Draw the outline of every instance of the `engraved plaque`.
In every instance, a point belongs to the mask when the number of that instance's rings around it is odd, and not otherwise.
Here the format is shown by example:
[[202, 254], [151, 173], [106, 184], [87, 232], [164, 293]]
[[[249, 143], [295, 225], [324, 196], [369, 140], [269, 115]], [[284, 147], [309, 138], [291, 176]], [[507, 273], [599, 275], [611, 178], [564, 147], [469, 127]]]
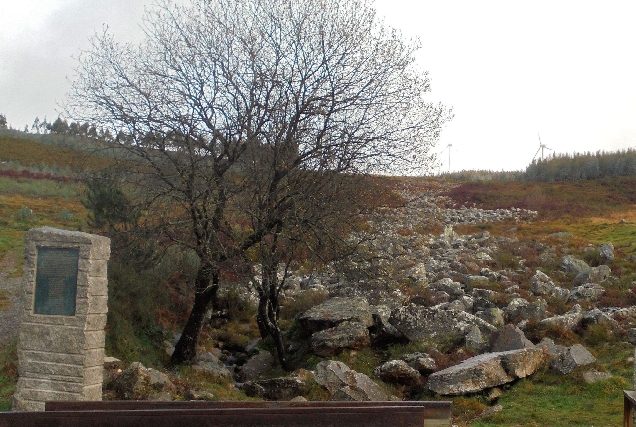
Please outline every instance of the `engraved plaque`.
[[37, 260], [34, 314], [55, 315], [64, 315], [71, 316], [75, 315], [78, 271], [79, 249], [67, 248], [39, 248]]

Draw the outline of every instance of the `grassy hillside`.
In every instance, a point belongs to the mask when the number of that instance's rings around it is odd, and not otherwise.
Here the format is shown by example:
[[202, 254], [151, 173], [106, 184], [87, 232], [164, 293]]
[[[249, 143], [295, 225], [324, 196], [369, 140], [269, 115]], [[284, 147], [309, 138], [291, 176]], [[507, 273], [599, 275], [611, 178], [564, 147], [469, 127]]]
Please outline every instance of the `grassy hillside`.
[[[42, 144], [32, 140], [19, 138], [12, 136], [0, 135], [0, 265], [4, 270], [0, 274], [10, 277], [15, 277], [21, 275], [24, 232], [34, 227], [49, 226], [73, 230], [82, 230], [86, 228], [87, 212], [79, 201], [83, 188], [71, 171], [80, 169], [80, 165], [97, 166], [103, 159], [87, 160], [85, 155], [73, 150]], [[10, 410], [12, 396], [17, 378], [16, 342], [5, 342], [0, 348], [0, 410]], [[5, 291], [0, 290], [0, 311], [4, 310], [10, 298]], [[13, 262], [1, 262], [6, 259]]]

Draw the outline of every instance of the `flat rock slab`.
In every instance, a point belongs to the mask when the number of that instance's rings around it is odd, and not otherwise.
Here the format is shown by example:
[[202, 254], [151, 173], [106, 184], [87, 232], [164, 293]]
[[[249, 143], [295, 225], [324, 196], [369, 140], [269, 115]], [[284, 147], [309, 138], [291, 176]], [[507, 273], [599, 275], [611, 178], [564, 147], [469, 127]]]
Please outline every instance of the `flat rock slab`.
[[428, 379], [427, 388], [439, 395], [460, 395], [476, 393], [486, 389], [502, 385], [530, 375], [537, 371], [546, 358], [541, 349], [521, 349], [509, 351], [483, 354], [469, 359], [461, 363], [430, 375]]
[[368, 327], [373, 325], [372, 313], [370, 305], [366, 299], [359, 297], [353, 298], [332, 298], [308, 310], [301, 316], [299, 320], [302, 326], [308, 331], [314, 333], [326, 329], [333, 328], [346, 321], [356, 322]]
[[407, 306], [400, 307], [393, 311], [389, 321], [392, 325], [412, 342], [425, 342], [429, 343], [465, 335], [471, 326], [476, 326], [482, 334], [488, 336], [497, 330], [496, 328], [480, 318], [466, 312], [447, 308], [427, 307], [411, 304]]

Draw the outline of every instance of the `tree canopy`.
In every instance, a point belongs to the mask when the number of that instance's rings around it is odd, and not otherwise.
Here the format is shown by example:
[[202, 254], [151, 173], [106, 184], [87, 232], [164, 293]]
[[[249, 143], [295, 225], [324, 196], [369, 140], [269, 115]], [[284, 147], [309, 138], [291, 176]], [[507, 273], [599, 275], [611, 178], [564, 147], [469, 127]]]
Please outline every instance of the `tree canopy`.
[[[448, 108], [425, 99], [430, 89], [428, 75], [414, 62], [419, 43], [404, 40], [400, 33], [378, 22], [370, 0], [324, 0], [313, 2], [294, 0], [194, 0], [186, 7], [166, 1], [150, 10], [144, 20], [146, 38], [139, 45], [119, 44], [106, 29], [92, 39], [92, 48], [80, 55], [67, 108], [69, 117], [110, 130], [129, 170], [126, 182], [135, 184], [135, 200], [155, 216], [151, 224], [170, 241], [192, 249], [200, 259], [193, 309], [172, 359], [176, 363], [193, 357], [205, 307], [214, 303], [221, 273], [229, 261], [261, 263], [266, 311], [258, 314], [264, 325], [262, 332], [276, 334], [276, 264], [290, 260], [288, 250], [309, 235], [329, 235], [342, 212], [355, 213], [347, 203], [334, 204], [340, 195], [354, 196], [341, 179], [365, 173], [424, 173], [431, 163], [431, 150], [450, 115]], [[283, 256], [281, 241], [287, 250]], [[273, 287], [264, 282], [275, 281]]]

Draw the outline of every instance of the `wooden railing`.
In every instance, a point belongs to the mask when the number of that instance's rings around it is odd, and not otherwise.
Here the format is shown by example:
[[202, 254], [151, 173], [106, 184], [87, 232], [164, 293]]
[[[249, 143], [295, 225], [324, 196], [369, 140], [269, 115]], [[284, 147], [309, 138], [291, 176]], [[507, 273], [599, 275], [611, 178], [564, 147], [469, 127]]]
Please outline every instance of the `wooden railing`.
[[209, 427], [347, 427], [355, 426], [384, 427], [451, 427], [451, 402], [444, 401], [410, 402], [268, 402], [161, 402], [122, 401], [118, 402], [47, 402], [45, 412], [18, 412], [0, 413], [0, 427], [42, 427], [46, 426], [67, 427], [163, 427], [186, 426]]

